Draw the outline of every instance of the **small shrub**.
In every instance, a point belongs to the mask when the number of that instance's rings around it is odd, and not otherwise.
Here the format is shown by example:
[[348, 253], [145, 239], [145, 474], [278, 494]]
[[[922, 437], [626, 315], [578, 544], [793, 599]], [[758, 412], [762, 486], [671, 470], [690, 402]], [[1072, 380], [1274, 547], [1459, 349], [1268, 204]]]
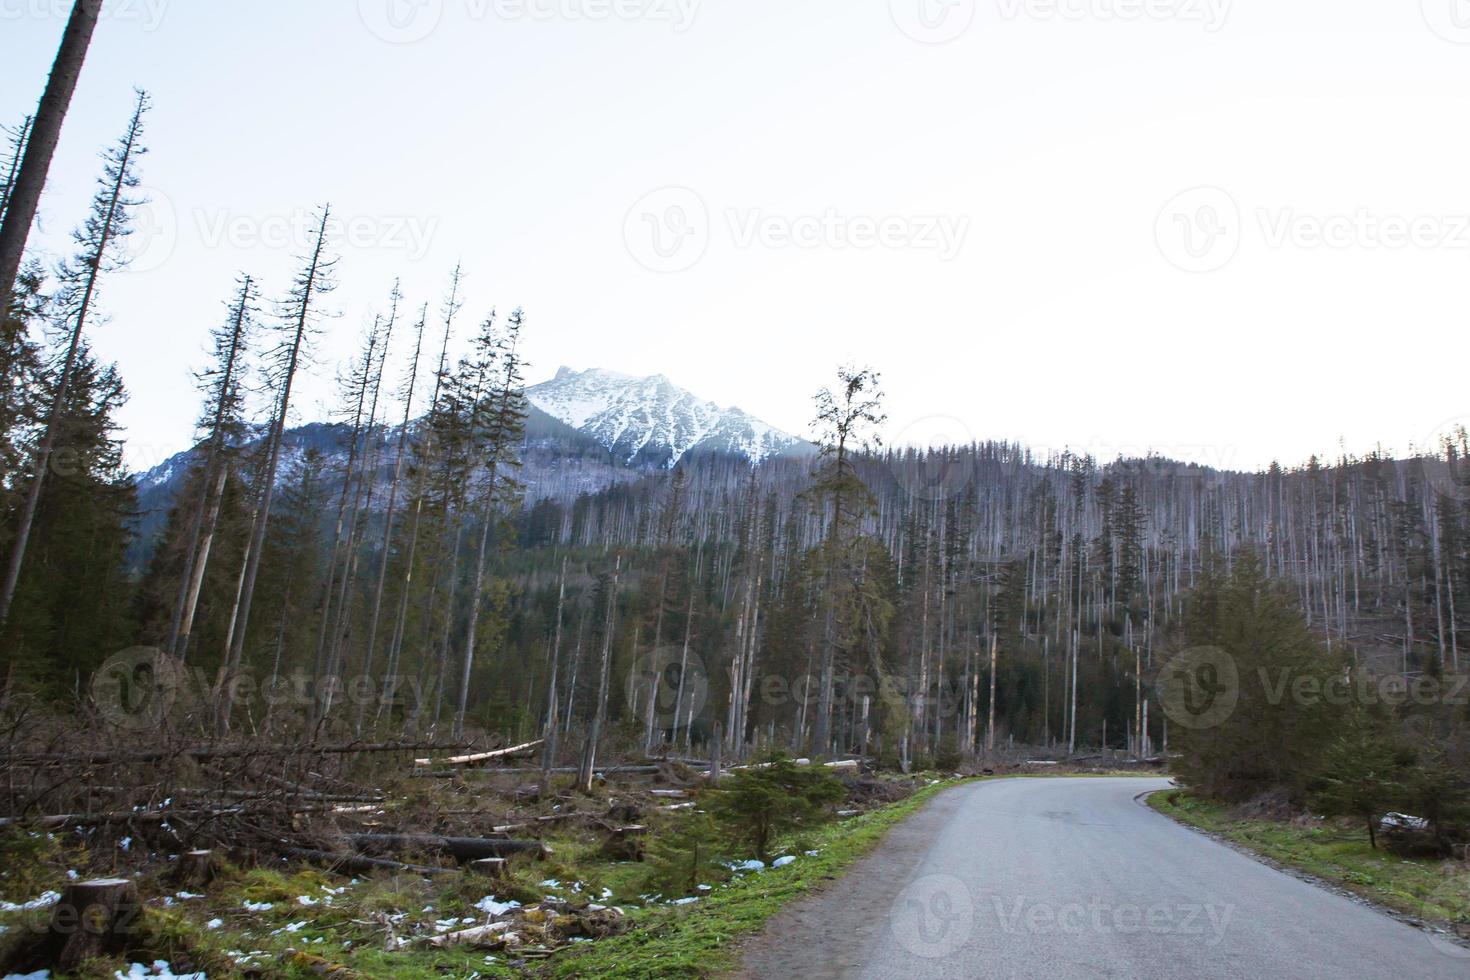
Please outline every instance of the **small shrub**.
[[771, 843], [777, 835], [817, 823], [829, 816], [828, 806], [844, 798], [842, 783], [824, 768], [799, 767], [785, 754], [776, 754], [765, 763], [735, 772], [714, 792], [710, 812], [732, 840], [750, 845], [761, 860], [768, 860]]

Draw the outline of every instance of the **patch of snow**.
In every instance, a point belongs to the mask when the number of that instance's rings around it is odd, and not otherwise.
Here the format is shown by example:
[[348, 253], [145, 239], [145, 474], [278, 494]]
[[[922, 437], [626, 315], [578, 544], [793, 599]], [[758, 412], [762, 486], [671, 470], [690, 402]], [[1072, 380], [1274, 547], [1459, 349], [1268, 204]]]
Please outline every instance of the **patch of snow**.
[[505, 903], [499, 902], [492, 896], [487, 896], [474, 905], [477, 909], [489, 915], [497, 917], [507, 914], [510, 910], [521, 907], [521, 903], [513, 900]]
[[772, 863], [771, 868], [779, 868], [784, 867], [795, 862], [797, 858], [788, 855], [775, 859]]
[[219, 918], [210, 919], [206, 926], [209, 930], [216, 930], [222, 927], [224, 923], [224, 919]]
[[119, 980], [207, 980], [205, 973], [201, 972], [182, 974], [175, 974], [169, 962], [162, 960], [156, 960], [149, 966], [139, 963], [130, 964], [129, 972], [125, 974], [121, 971], [115, 971], [114, 976]]
[[14, 912], [34, 910], [47, 907], [56, 903], [62, 897], [58, 892], [48, 890], [36, 898], [21, 904], [0, 901], [0, 912]]
[[257, 913], [271, 911], [273, 908], [273, 903], [267, 902], [254, 903], [247, 900], [243, 902], [244, 909], [248, 911]]

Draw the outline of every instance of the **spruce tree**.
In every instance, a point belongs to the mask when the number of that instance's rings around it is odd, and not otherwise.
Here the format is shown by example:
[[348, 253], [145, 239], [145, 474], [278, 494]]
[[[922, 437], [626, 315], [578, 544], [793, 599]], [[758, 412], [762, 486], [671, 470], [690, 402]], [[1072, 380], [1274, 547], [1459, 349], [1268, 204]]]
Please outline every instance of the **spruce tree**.
[[[147, 94], [140, 90], [125, 134], [103, 154], [103, 168], [87, 219], [73, 234], [79, 253], [56, 270], [59, 288], [51, 300], [51, 312], [68, 338], [48, 411], [46, 425], [35, 451], [27, 492], [17, 520], [9, 560], [0, 589], [0, 630], [7, 620], [26, 554], [53, 453], [67, 444], [59, 439], [59, 425], [82, 347], [83, 335], [102, 275], [126, 265], [128, 257], [120, 246], [132, 231], [131, 210], [143, 203], [134, 195], [140, 183], [138, 160], [148, 151], [143, 144], [144, 117], [151, 105]], [[0, 270], [0, 309], [8, 309], [16, 265]], [[28, 226], [30, 218], [20, 207], [8, 216], [5, 235], [23, 217]]]

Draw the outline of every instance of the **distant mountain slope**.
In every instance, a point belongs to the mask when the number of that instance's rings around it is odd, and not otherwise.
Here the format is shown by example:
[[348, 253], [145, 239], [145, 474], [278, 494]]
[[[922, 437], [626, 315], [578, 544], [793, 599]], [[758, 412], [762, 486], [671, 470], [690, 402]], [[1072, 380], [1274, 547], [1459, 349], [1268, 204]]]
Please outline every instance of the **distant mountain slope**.
[[690, 454], [735, 454], [757, 463], [771, 456], [811, 454], [815, 449], [806, 441], [783, 432], [737, 408], [723, 408], [680, 387], [661, 375], [639, 378], [600, 369], [577, 372], [563, 366], [554, 379], [526, 389], [527, 398], [533, 406], [592, 438], [623, 464], [672, 466]]

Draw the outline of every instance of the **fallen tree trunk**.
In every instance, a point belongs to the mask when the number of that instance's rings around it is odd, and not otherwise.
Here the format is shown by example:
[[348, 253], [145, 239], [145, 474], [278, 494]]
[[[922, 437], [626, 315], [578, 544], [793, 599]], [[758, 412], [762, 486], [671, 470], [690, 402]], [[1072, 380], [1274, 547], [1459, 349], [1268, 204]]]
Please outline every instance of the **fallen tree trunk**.
[[[452, 778], [479, 773], [487, 775], [517, 775], [540, 774], [548, 770], [537, 768], [501, 768], [461, 771], [438, 771], [427, 774], [439, 778]], [[604, 775], [655, 774], [661, 771], [661, 767], [652, 765], [629, 765], [603, 768], [596, 771]], [[578, 767], [557, 767], [550, 770], [553, 774], [575, 774], [579, 771]]]
[[350, 854], [342, 854], [289, 846], [281, 846], [276, 848], [282, 855], [349, 871], [366, 873], [383, 870], [426, 875], [457, 873], [458, 869], [416, 865], [381, 858]]
[[[508, 757], [530, 751], [543, 744], [544, 739], [540, 739], [513, 747], [481, 753], [453, 757], [443, 760], [444, 764], [455, 765], [462, 765]], [[417, 766], [431, 766], [435, 761], [431, 758], [421, 758], [413, 760]]]
[[541, 860], [551, 852], [541, 841], [482, 838], [464, 838], [433, 835], [399, 834], [350, 834], [346, 838], [357, 851], [365, 853], [387, 853], [418, 852], [446, 854], [463, 863], [489, 858], [506, 858], [514, 855], [529, 854]]
[[329, 755], [435, 751], [451, 751], [468, 747], [465, 743], [441, 744], [375, 744], [348, 743], [335, 745], [315, 746], [308, 744], [286, 746], [272, 745], [206, 745], [133, 752], [115, 752], [0, 755], [0, 766], [13, 765], [82, 764], [99, 765], [152, 762], [185, 757], [201, 760], [258, 756]]

